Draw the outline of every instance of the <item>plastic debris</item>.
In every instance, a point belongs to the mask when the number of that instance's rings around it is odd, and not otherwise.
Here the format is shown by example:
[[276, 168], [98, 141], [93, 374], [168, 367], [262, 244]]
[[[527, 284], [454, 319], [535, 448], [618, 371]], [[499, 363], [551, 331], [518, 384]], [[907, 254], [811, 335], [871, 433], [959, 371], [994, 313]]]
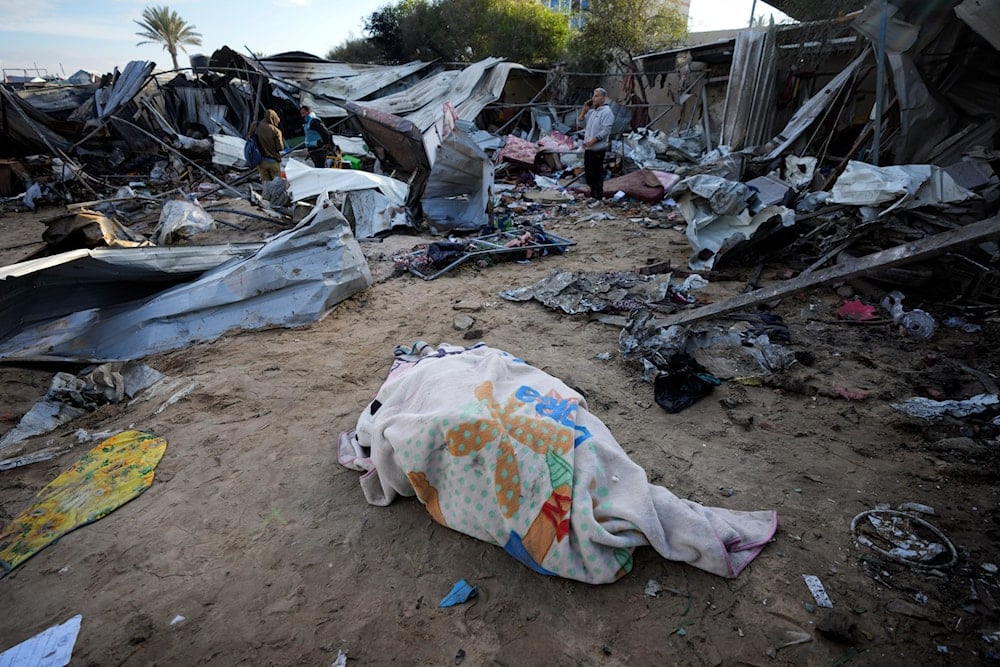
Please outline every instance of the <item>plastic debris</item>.
[[913, 502], [906, 502], [899, 505], [898, 509], [901, 511], [918, 512], [922, 514], [934, 515], [935, 511], [933, 507], [924, 504]]
[[662, 590], [660, 584], [654, 579], [650, 579], [647, 583], [644, 592], [646, 596], [651, 597], [657, 597]]
[[338, 650], [338, 653], [331, 667], [346, 667], [347, 661], [347, 655], [343, 650]]
[[814, 575], [803, 575], [803, 578], [818, 607], [832, 608], [833, 604], [825, 590], [824, 586], [818, 577]]
[[77, 614], [63, 623], [52, 627], [11, 648], [0, 653], [0, 665], [35, 665], [41, 667], [55, 667], [69, 664], [82, 621], [82, 615]]
[[979, 325], [971, 323], [959, 317], [950, 317], [942, 321], [947, 328], [958, 329], [966, 333], [976, 333], [981, 331], [982, 327]]
[[439, 604], [439, 608], [448, 607], [467, 602], [478, 594], [478, 588], [471, 585], [463, 579], [460, 579], [453, 587], [449, 594], [443, 598]]
[[903, 294], [895, 290], [884, 298], [881, 303], [882, 307], [890, 313], [893, 319], [901, 328], [903, 332], [907, 337], [919, 340], [927, 340], [933, 335], [936, 325], [934, 318], [928, 313], [920, 309], [905, 311], [902, 305]]

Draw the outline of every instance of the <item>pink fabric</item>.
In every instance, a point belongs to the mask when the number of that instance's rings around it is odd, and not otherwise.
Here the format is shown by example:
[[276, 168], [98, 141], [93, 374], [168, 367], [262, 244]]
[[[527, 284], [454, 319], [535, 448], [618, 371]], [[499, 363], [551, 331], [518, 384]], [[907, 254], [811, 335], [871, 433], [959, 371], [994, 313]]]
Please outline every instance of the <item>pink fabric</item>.
[[537, 147], [531, 142], [520, 138], [514, 135], [508, 135], [504, 146], [499, 153], [500, 161], [504, 160], [521, 163], [533, 166], [537, 152]]
[[574, 143], [573, 139], [558, 131], [554, 130], [547, 135], [538, 140], [538, 145], [543, 149], [559, 152], [565, 152], [574, 150]]

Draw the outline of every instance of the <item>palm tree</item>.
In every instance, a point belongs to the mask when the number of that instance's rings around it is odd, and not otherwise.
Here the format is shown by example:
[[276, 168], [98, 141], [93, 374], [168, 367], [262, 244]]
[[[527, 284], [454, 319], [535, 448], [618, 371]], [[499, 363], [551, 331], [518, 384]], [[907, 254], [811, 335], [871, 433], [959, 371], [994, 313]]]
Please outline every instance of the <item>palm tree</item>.
[[201, 46], [201, 34], [194, 30], [194, 26], [188, 24], [177, 13], [166, 6], [145, 7], [142, 13], [142, 21], [134, 20], [144, 30], [135, 34], [148, 39], [137, 44], [162, 43], [164, 49], [171, 55], [174, 70], [178, 69], [177, 54], [178, 46], [186, 53], [185, 45]]

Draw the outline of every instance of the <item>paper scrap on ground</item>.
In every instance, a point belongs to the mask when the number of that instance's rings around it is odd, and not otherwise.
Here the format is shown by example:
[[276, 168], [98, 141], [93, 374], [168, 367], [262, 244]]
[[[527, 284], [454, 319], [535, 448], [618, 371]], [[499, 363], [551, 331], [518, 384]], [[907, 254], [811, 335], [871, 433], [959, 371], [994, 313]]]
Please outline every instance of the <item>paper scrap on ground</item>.
[[81, 626], [82, 616], [78, 614], [59, 625], [51, 627], [35, 636], [7, 650], [0, 654], [0, 667], [63, 667], [70, 662], [74, 646]]

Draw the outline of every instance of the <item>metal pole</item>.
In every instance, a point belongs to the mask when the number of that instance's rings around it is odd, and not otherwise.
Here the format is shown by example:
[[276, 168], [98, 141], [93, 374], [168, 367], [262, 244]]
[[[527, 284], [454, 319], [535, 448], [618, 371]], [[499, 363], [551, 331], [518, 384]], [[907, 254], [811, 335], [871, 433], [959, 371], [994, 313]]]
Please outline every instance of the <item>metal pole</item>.
[[870, 160], [873, 165], [878, 166], [881, 147], [882, 119], [884, 102], [885, 65], [886, 34], [887, 28], [888, 0], [882, 0], [878, 42], [877, 47], [877, 70], [876, 93], [874, 128], [874, 136]]
[[757, 0], [753, 0], [751, 7], [751, 11], [749, 25], [748, 27], [753, 27], [754, 23], [755, 8], [757, 3]]

